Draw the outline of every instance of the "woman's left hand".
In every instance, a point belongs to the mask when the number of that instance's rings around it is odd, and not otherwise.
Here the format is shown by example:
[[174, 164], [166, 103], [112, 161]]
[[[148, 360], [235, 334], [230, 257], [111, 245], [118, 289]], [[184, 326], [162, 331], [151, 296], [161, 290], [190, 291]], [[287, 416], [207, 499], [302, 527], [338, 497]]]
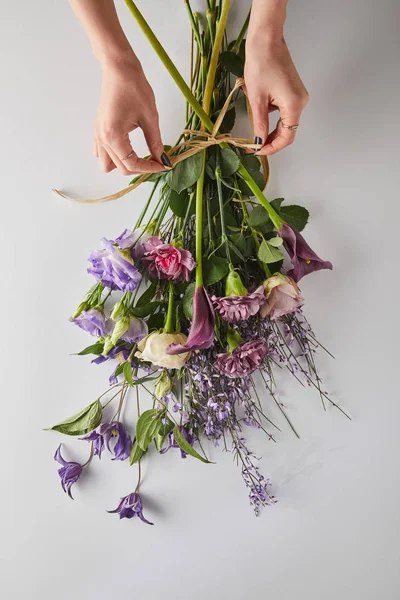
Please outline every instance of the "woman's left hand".
[[[262, 148], [256, 153], [260, 155], [272, 155], [293, 143], [297, 130], [284, 128], [283, 126], [299, 125], [300, 115], [308, 102], [309, 96], [292, 61], [288, 48], [282, 36], [271, 39], [268, 35], [259, 34], [255, 36], [248, 36], [246, 44], [246, 59], [244, 76], [245, 80], [245, 92], [249, 100], [253, 115], [255, 139], [255, 143], [262, 144]], [[281, 119], [274, 130], [269, 134], [269, 112], [279, 109]]]

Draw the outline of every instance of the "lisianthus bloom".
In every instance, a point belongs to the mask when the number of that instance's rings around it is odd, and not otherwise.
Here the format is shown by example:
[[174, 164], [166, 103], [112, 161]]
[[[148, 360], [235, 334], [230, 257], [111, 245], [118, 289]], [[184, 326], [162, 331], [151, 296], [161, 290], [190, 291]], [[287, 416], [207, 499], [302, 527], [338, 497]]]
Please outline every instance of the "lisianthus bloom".
[[254, 291], [250, 293], [249, 292], [242, 296], [240, 295], [235, 295], [220, 297], [212, 296], [211, 300], [216, 310], [222, 319], [228, 322], [233, 323], [245, 320], [254, 315], [258, 312], [260, 308], [265, 302], [264, 287], [261, 285]]
[[170, 369], [178, 369], [182, 368], [189, 358], [191, 353], [185, 349], [173, 356], [171, 356], [167, 350], [172, 344], [182, 346], [186, 343], [187, 339], [185, 335], [181, 333], [170, 333], [154, 331], [138, 343], [138, 351], [135, 355], [141, 360], [151, 362], [153, 365]]
[[250, 341], [241, 343], [230, 353], [226, 353], [218, 354], [216, 359], [215, 366], [221, 373], [231, 378], [241, 378], [249, 375], [261, 366], [268, 351], [267, 346], [262, 339], [255, 339]]
[[272, 320], [293, 312], [301, 305], [303, 301], [299, 289], [294, 280], [287, 276], [281, 275], [276, 275], [269, 278], [264, 282], [264, 286], [266, 301], [260, 310], [261, 315], [264, 319], [268, 315]]
[[142, 262], [146, 267], [151, 277], [161, 279], [172, 280], [176, 282], [189, 281], [191, 271], [195, 268], [196, 264], [191, 253], [187, 250], [173, 246], [172, 244], [165, 243], [156, 236], [151, 236], [144, 245], [145, 252], [142, 258]]
[[328, 269], [332, 270], [333, 267], [331, 262], [323, 260], [317, 256], [304, 239], [302, 235], [289, 225], [284, 224], [279, 232], [279, 236], [283, 238], [284, 246], [290, 257], [293, 268], [288, 274], [297, 282], [304, 276], [315, 271], [323, 269]]
[[72, 500], [71, 488], [73, 484], [77, 482], [81, 475], [83, 469], [82, 465], [76, 462], [69, 462], [64, 460], [61, 454], [61, 444], [57, 450], [54, 456], [54, 460], [63, 466], [57, 470], [61, 480], [62, 490], [67, 493]]
[[125, 518], [129, 519], [137, 516], [144, 522], [150, 525], [154, 525], [144, 518], [142, 510], [143, 510], [142, 501], [140, 495], [137, 493], [132, 493], [127, 496], [122, 498], [119, 504], [116, 509], [108, 512], [111, 513], [118, 513], [120, 518], [120, 519]]
[[139, 260], [143, 255], [145, 251], [145, 244], [151, 236], [151, 232], [144, 227], [140, 227], [140, 228], [130, 231], [126, 229], [124, 231], [118, 238], [116, 238], [115, 242], [122, 250], [130, 249], [134, 260]]
[[117, 364], [115, 368], [109, 378], [110, 385], [118, 384], [118, 377], [114, 376], [116, 371], [122, 363], [127, 361], [131, 352], [131, 347], [117, 346], [111, 349], [107, 356], [102, 355], [98, 356], [90, 362], [97, 364], [101, 364], [109, 360], [115, 359], [117, 360]]
[[111, 336], [111, 340], [114, 345], [118, 342], [119, 339], [132, 343], [136, 343], [145, 337], [148, 333], [148, 326], [144, 320], [133, 316], [129, 317], [124, 317], [117, 322]]
[[138, 286], [142, 278], [138, 270], [134, 264], [131, 247], [126, 248], [126, 244], [131, 241], [129, 232], [126, 230], [115, 240], [102, 239], [102, 249], [93, 251], [89, 258], [89, 263], [88, 272], [94, 276], [97, 280], [102, 281], [103, 285], [113, 290], [130, 291], [134, 291]]
[[167, 349], [168, 354], [177, 354], [194, 350], [206, 349], [212, 346], [214, 339], [215, 316], [212, 304], [203, 286], [200, 286], [196, 288], [193, 300], [193, 317], [188, 337], [186, 343], [182, 344], [173, 344]]
[[85, 331], [96, 337], [104, 337], [109, 334], [112, 328], [112, 322], [108, 319], [106, 319], [104, 313], [97, 309], [93, 309], [93, 308], [82, 312], [75, 318], [70, 320]]
[[[130, 455], [132, 447], [132, 440], [130, 434], [121, 422], [117, 421], [114, 421], [110, 423], [102, 423], [97, 429], [80, 439], [93, 442], [94, 454], [99, 456], [100, 459], [104, 447], [115, 456], [112, 460], [126, 460]], [[111, 442], [116, 439], [116, 442], [112, 447]]]
[[[173, 432], [168, 433], [168, 441], [167, 445], [160, 450], [160, 453], [163, 454], [167, 452], [171, 448], [180, 448], [182, 458], [186, 458], [187, 454], [184, 450], [183, 451], [175, 440]], [[193, 433], [183, 426], [178, 426], [179, 431], [186, 441], [192, 446], [195, 440]]]

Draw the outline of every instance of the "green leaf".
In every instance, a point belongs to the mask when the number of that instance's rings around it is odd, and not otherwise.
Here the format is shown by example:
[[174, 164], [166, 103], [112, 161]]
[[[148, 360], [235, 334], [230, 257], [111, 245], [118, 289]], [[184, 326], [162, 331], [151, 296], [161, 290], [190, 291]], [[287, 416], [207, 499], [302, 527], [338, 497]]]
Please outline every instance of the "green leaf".
[[222, 148], [220, 151], [220, 166], [222, 177], [228, 177], [236, 173], [240, 166], [240, 160], [236, 153], [232, 149], [228, 148]]
[[125, 380], [130, 386], [134, 385], [132, 374], [132, 366], [130, 362], [126, 361], [123, 365], [123, 372]]
[[220, 61], [227, 70], [232, 73], [238, 77], [243, 77], [244, 71], [244, 62], [242, 58], [236, 54], [227, 50], [220, 55]]
[[54, 430], [64, 434], [74, 436], [86, 434], [95, 429], [100, 423], [102, 416], [102, 405], [99, 399], [95, 401], [79, 413], [49, 429]]
[[271, 246], [267, 240], [263, 240], [258, 251], [258, 256], [259, 260], [267, 264], [273, 263], [278, 261], [283, 258], [283, 253], [277, 248], [272, 245]]
[[[236, 110], [234, 106], [232, 106], [226, 113], [224, 118], [219, 129], [220, 133], [230, 133], [232, 130], [235, 124], [236, 118]], [[217, 115], [216, 116], [214, 120], [213, 118], [213, 122], [215, 122]]]
[[298, 232], [302, 231], [305, 227], [308, 221], [309, 215], [309, 211], [305, 208], [301, 206], [297, 205], [289, 205], [281, 208], [280, 212], [280, 216], [290, 225], [294, 227]]
[[276, 236], [269, 239], [268, 240], [268, 244], [274, 246], [275, 248], [279, 248], [283, 243], [283, 239], [279, 236]]
[[[190, 199], [187, 190], [183, 190], [181, 193], [171, 190], [169, 201], [170, 208], [175, 215], [179, 217], [185, 217]], [[190, 209], [189, 216], [195, 213], [195, 202], [192, 201]]]
[[169, 186], [179, 194], [184, 190], [195, 184], [200, 177], [202, 169], [203, 159], [203, 153], [196, 154], [177, 164], [167, 175], [166, 181]]
[[176, 424], [173, 430], [174, 434], [174, 438], [182, 450], [188, 454], [198, 459], [204, 463], [210, 464], [210, 461], [203, 457], [192, 448], [192, 447], [183, 436], [180, 432], [178, 427]]
[[205, 285], [209, 286], [215, 284], [226, 276], [228, 272], [228, 263], [226, 259], [221, 257], [213, 256], [210, 260], [206, 259], [203, 260], [203, 271], [204, 281]]
[[80, 356], [92, 354], [97, 355], [101, 355], [103, 351], [104, 347], [104, 342], [96, 342], [96, 343], [87, 347], [83, 350], [76, 354]]
[[[256, 183], [261, 190], [263, 190], [265, 183], [263, 174], [258, 170], [249, 170], [249, 173]], [[239, 187], [243, 195], [247, 197], [253, 197], [254, 195], [253, 193], [241, 177], [238, 181]]]
[[236, 234], [228, 236], [232, 243], [236, 246], [239, 251], [243, 254], [246, 252], [246, 247], [247, 245], [246, 240], [243, 234], [242, 233], [238, 233]]
[[252, 211], [249, 216], [248, 223], [250, 227], [256, 228], [266, 224], [269, 220], [269, 216], [267, 210], [263, 207], [259, 205], [255, 207]]
[[164, 171], [163, 173], [162, 171], [160, 172], [152, 173], [147, 177], [146, 182], [155, 182], [160, 179], [166, 175]]
[[142, 318], [146, 317], [156, 310], [156, 308], [162, 304], [161, 302], [157, 301], [153, 302], [150, 302], [145, 305], [138, 307], [132, 307], [131, 311], [133, 315], [139, 318]]
[[229, 240], [228, 239], [228, 243], [229, 247], [240, 259], [244, 261], [245, 259], [242, 253], [236, 245], [234, 244]]
[[173, 430], [174, 426], [174, 424], [169, 418], [167, 422], [168, 423], [162, 423], [158, 433], [155, 439], [156, 446], [158, 451], [162, 449], [165, 439], [169, 433]]
[[196, 287], [195, 281], [187, 287], [183, 300], [183, 310], [186, 317], [190, 320], [192, 319], [192, 308], [194, 295]]
[[284, 200], [284, 198], [277, 198], [272, 201], [271, 200], [271, 204], [276, 211], [279, 212], [282, 204]]
[[132, 447], [130, 455], [130, 465], [132, 465], [136, 463], [143, 457], [146, 452], [138, 445], [136, 441], [135, 442]]
[[259, 159], [256, 155], [252, 154], [243, 154], [241, 158], [241, 161], [247, 170], [254, 171], [260, 171], [261, 167], [261, 163]]
[[139, 298], [136, 303], [136, 309], [141, 306], [148, 304], [153, 298], [155, 293], [156, 287], [156, 283], [152, 282], [150, 285]]
[[157, 435], [161, 425], [160, 414], [157, 409], [151, 409], [146, 411], [139, 417], [136, 428], [136, 441], [137, 443], [143, 451], [147, 450], [149, 445], [152, 440]]

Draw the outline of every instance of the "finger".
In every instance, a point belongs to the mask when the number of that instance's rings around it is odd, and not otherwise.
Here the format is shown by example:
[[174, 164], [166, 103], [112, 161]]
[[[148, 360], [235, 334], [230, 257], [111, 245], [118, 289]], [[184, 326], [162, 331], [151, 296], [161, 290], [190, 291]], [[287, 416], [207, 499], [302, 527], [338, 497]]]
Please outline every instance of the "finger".
[[98, 145], [96, 140], [94, 140], [93, 145], [93, 154], [96, 158], [100, 158], [99, 157]]
[[272, 132], [263, 148], [257, 153], [261, 155], [273, 155], [293, 143], [296, 135], [296, 130], [292, 130], [284, 128], [283, 125], [297, 125], [299, 122], [301, 112], [286, 112], [282, 110], [281, 113], [281, 119], [278, 123], [276, 129]]
[[267, 97], [264, 99], [259, 97], [253, 100], [250, 94], [249, 96], [249, 100], [251, 108], [253, 120], [254, 138], [254, 143], [263, 146], [265, 143], [268, 136], [269, 126], [269, 105]]
[[163, 171], [164, 167], [159, 163], [152, 159], [146, 159], [139, 158], [132, 148], [128, 135], [114, 139], [105, 146], [120, 172], [125, 175], [135, 173], [150, 173]]
[[115, 164], [108, 153], [107, 153], [106, 149], [98, 144], [97, 145], [97, 150], [100, 163], [100, 166], [103, 172], [107, 173], [110, 172], [116, 168]]
[[159, 126], [158, 117], [157, 115], [142, 121], [141, 126], [149, 149], [151, 154], [155, 160], [162, 163], [167, 168], [171, 168], [172, 166], [169, 158], [164, 149], [164, 146], [162, 142]]

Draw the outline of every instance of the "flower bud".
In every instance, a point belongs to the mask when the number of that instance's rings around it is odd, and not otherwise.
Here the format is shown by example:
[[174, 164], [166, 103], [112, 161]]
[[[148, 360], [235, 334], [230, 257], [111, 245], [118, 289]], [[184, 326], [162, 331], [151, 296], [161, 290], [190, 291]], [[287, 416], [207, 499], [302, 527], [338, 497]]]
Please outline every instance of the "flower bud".
[[114, 346], [110, 336], [107, 336], [104, 342], [103, 353], [102, 351], [102, 356], [107, 356]]
[[159, 377], [155, 387], [155, 395], [157, 399], [161, 399], [169, 393], [172, 389], [172, 381], [167, 372], [168, 371], [163, 371]]
[[237, 346], [241, 343], [243, 342], [243, 340], [238, 331], [228, 326], [227, 339], [229, 352], [232, 353]]
[[110, 316], [115, 321], [120, 314], [122, 313], [124, 306], [123, 302], [120, 299], [114, 306]]
[[82, 301], [76, 309], [71, 318], [73, 320], [75, 320], [81, 313], [90, 309], [90, 304], [86, 301]]
[[225, 290], [226, 296], [244, 296], [247, 294], [247, 290], [243, 284], [239, 274], [235, 270], [230, 270], [226, 280], [226, 286]]
[[124, 317], [116, 322], [113, 332], [111, 336], [111, 342], [115, 345], [116, 345], [118, 341], [127, 331], [129, 329], [130, 321], [129, 317]]

